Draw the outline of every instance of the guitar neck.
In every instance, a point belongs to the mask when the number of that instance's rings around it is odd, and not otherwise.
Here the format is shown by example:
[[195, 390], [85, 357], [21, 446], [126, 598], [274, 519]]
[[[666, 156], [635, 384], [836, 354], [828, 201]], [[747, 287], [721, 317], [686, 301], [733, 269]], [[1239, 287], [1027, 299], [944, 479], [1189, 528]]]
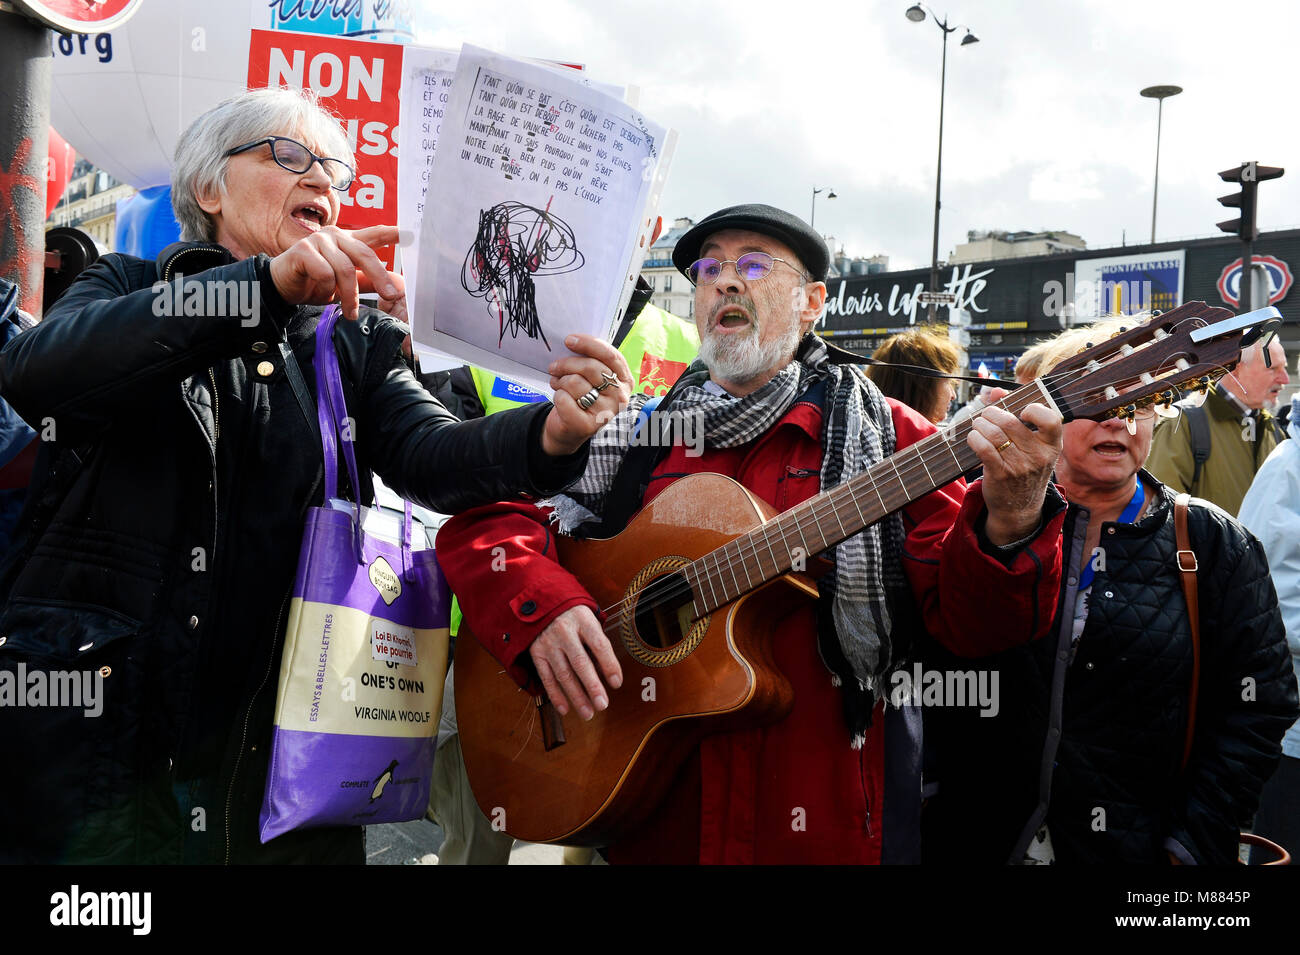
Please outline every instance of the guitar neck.
[[[975, 420], [972, 416], [946, 430], [939, 431], [872, 466], [863, 473], [800, 504], [696, 560], [683, 571], [695, 593], [695, 614], [702, 616], [797, 567], [802, 570], [804, 562], [978, 466], [979, 458], [965, 441]], [[1043, 385], [1038, 380], [1015, 391], [996, 404], [1018, 416], [1033, 401], [1055, 404]]]

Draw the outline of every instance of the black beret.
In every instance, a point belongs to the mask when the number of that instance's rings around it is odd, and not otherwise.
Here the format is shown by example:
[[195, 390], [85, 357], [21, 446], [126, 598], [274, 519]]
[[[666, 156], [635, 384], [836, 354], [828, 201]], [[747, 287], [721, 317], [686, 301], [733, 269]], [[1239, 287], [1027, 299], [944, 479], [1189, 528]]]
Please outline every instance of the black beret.
[[672, 257], [673, 265], [685, 275], [691, 264], [698, 260], [700, 249], [711, 235], [724, 230], [733, 229], [755, 232], [777, 238], [792, 249], [815, 281], [825, 281], [830, 263], [830, 253], [825, 241], [812, 227], [796, 216], [765, 204], [747, 204], [725, 208], [706, 217], [690, 229], [676, 244]]

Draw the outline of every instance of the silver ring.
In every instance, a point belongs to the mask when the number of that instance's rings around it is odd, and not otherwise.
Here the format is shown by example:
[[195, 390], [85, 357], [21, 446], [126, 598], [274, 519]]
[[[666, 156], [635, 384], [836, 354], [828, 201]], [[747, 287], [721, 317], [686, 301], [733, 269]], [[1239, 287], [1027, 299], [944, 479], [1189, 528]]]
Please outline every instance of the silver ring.
[[586, 410], [596, 403], [600, 396], [599, 388], [593, 388], [577, 399], [577, 404], [582, 410]]
[[606, 388], [619, 385], [619, 379], [614, 375], [605, 371], [602, 375], [602, 383], [594, 389], [601, 392]]

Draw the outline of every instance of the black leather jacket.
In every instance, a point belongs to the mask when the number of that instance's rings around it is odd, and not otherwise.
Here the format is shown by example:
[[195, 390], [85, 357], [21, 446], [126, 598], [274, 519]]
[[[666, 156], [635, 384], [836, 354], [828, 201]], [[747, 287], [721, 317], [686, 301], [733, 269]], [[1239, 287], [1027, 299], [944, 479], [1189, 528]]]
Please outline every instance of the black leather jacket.
[[[314, 329], [321, 309], [286, 305], [270, 280], [267, 256], [235, 262], [220, 246], [179, 243], [155, 262], [109, 254], [85, 271], [38, 326], [16, 337], [0, 354], [0, 392], [46, 441], [29, 503], [0, 576], [0, 668], [102, 673], [101, 715], [86, 715], [86, 708], [0, 708], [0, 761], [11, 779], [0, 794], [0, 859], [108, 861], [229, 861], [361, 859], [361, 836], [357, 829], [291, 833], [263, 847], [257, 843], [256, 820], [264, 785], [285, 611], [308, 505], [321, 504], [321, 448], [285, 374], [285, 341], [313, 394]], [[459, 422], [418, 383], [402, 354], [405, 326], [371, 309], [359, 322], [341, 321], [334, 335], [362, 473], [373, 467], [397, 493], [445, 513], [522, 493], [549, 494], [578, 478], [587, 450], [559, 460], [542, 454], [540, 439], [548, 402], [474, 422]], [[258, 316], [215, 307], [208, 289], [255, 289]], [[359, 493], [372, 497], [368, 474]]]
[[[1197, 556], [1201, 636], [1201, 675], [1193, 751], [1185, 771], [1180, 766], [1187, 725], [1192, 662], [1190, 630], [1175, 556], [1174, 493], [1143, 471], [1144, 482], [1161, 490], [1137, 525], [1103, 524], [1101, 540], [1106, 566], [1096, 572], [1085, 629], [1072, 650], [1072, 631], [1078, 573], [1065, 573], [1053, 634], [1037, 643], [981, 660], [959, 660], [932, 653], [929, 666], [996, 671], [999, 677], [998, 712], [986, 717], [973, 710], [930, 710], [925, 713], [927, 763], [936, 770], [938, 791], [925, 809], [924, 860], [997, 863], [1020, 861], [1042, 822], [1046, 822], [1058, 863], [1167, 863], [1169, 851], [1189, 862], [1220, 864], [1236, 862], [1239, 827], [1249, 824], [1265, 782], [1278, 764], [1281, 738], [1298, 713], [1297, 691], [1267, 560], [1258, 541], [1227, 513], [1196, 498], [1189, 510], [1189, 535]], [[1081, 565], [1089, 512], [1071, 503], [1065, 525], [1065, 555], [1072, 569]]]

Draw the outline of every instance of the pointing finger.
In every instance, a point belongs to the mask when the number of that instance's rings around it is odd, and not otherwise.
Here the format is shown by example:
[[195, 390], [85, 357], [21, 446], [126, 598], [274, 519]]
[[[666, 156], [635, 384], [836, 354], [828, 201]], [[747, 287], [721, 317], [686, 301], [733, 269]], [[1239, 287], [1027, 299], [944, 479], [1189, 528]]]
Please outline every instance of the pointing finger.
[[384, 226], [380, 225], [354, 230], [341, 230], [349, 233], [353, 238], [373, 248], [396, 244], [400, 236], [397, 226]]

